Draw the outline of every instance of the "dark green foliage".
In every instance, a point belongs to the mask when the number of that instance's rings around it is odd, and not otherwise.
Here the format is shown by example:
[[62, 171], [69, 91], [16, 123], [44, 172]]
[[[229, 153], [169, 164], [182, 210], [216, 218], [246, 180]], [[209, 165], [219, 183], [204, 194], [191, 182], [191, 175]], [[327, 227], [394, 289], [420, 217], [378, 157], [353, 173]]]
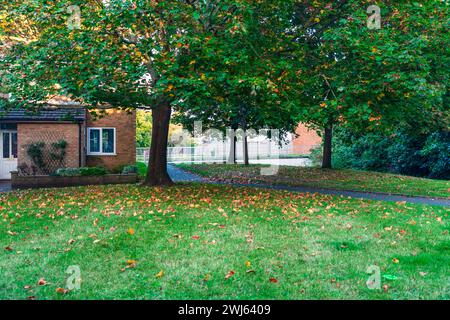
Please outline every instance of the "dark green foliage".
[[52, 149], [56, 152], [51, 151], [50, 154], [51, 159], [59, 161], [63, 161], [66, 155], [67, 141], [66, 141], [62, 139], [57, 142], [50, 144], [52, 145]]
[[43, 142], [36, 142], [29, 144], [27, 147], [27, 154], [30, 158], [35, 166], [40, 169], [44, 169], [45, 165], [44, 158], [44, 153], [45, 143]]
[[340, 128], [336, 133], [333, 164], [338, 168], [352, 168], [357, 169], [383, 171], [408, 175], [442, 179], [450, 179], [450, 132], [436, 132], [425, 135], [415, 136], [399, 132], [390, 136], [386, 136], [380, 133], [355, 134], [349, 131]]
[[139, 176], [144, 177], [146, 175], [147, 171], [147, 165], [145, 163], [141, 162], [137, 162], [136, 165]]
[[92, 167], [70, 168], [62, 168], [58, 169], [55, 173], [55, 175], [60, 176], [100, 176], [105, 175], [109, 172], [103, 167], [98, 166], [100, 167]]
[[127, 165], [129, 166], [125, 166], [122, 171], [122, 174], [136, 174], [138, 173], [138, 169], [136, 165]]

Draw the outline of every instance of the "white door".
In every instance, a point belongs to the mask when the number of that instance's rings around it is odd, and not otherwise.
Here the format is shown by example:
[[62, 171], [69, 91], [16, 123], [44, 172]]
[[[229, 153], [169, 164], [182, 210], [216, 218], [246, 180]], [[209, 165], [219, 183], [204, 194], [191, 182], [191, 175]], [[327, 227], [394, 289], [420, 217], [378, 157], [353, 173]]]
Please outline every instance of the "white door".
[[0, 180], [7, 180], [11, 179], [11, 171], [17, 170], [17, 131], [0, 131]]

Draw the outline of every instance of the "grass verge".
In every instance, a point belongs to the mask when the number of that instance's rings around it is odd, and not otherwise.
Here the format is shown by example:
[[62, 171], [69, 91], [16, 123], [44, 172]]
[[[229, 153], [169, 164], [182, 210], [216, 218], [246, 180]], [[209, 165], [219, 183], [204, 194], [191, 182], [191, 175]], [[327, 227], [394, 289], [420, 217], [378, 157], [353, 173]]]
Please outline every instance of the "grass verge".
[[183, 169], [211, 179], [217, 181], [226, 181], [240, 183], [260, 183], [276, 185], [303, 186], [341, 190], [348, 190], [417, 196], [449, 198], [450, 192], [450, 181], [426, 179], [414, 177], [375, 172], [352, 170], [342, 170], [280, 166], [277, 174], [266, 176], [261, 175], [261, 171], [262, 165], [252, 165], [248, 166], [240, 165], [206, 164], [182, 164], [178, 165]]
[[[184, 184], [168, 188], [151, 188], [132, 185], [87, 187], [23, 191], [0, 194], [0, 271], [0, 299], [6, 299], [449, 299], [450, 250], [448, 216], [448, 208], [356, 200], [344, 198], [224, 186]], [[373, 264], [381, 269], [382, 288], [378, 290], [369, 290], [365, 284], [369, 276], [366, 271]], [[81, 273], [81, 289], [66, 292], [69, 266], [79, 266]]]

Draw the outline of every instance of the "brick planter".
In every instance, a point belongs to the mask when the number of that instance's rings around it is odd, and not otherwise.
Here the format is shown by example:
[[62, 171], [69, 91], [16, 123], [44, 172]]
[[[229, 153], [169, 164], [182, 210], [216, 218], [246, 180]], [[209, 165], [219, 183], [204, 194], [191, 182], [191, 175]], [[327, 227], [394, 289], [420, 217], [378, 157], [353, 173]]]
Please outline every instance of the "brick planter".
[[19, 176], [17, 171], [13, 171], [11, 174], [11, 186], [13, 189], [44, 188], [57, 187], [57, 188], [73, 186], [99, 185], [116, 184], [133, 184], [138, 182], [138, 174], [129, 174], [125, 175], [119, 174], [110, 174], [102, 176], [76, 176], [72, 177], [60, 176]]

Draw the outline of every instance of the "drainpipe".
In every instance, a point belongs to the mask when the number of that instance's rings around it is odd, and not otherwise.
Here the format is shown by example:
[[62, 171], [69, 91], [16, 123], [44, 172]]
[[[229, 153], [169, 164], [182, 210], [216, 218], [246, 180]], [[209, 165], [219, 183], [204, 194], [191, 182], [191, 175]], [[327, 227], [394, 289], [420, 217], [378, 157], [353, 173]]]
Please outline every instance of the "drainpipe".
[[82, 125], [80, 121], [78, 124], [79, 137], [78, 141], [79, 145], [79, 167], [82, 167], [82, 135], [81, 137], [82, 129]]

